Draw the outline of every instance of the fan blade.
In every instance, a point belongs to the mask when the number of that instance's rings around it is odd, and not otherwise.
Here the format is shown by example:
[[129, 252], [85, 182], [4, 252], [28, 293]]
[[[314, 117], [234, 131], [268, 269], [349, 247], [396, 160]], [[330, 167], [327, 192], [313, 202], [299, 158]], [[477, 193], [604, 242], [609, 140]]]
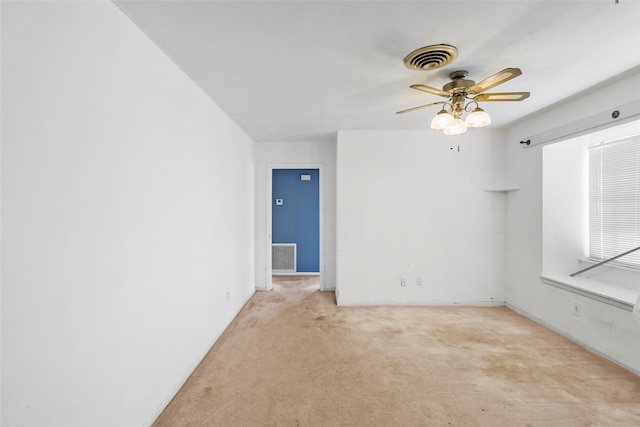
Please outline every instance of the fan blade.
[[452, 95], [449, 93], [429, 86], [423, 85], [412, 85], [409, 87], [415, 89], [419, 90], [433, 94], [445, 97], [449, 97]]
[[417, 110], [435, 105], [441, 104], [445, 104], [445, 102], [441, 102], [436, 102], [408, 109], [400, 111], [399, 111], [395, 114], [401, 114], [414, 111]]
[[480, 93], [492, 88], [507, 81], [517, 77], [522, 74], [521, 70], [517, 68], [507, 68], [479, 82], [472, 86], [468, 89], [468, 93], [473, 94]]
[[483, 102], [513, 101], [521, 101], [529, 97], [530, 93], [528, 92], [506, 92], [504, 93], [493, 93], [479, 94], [472, 98], [474, 101]]

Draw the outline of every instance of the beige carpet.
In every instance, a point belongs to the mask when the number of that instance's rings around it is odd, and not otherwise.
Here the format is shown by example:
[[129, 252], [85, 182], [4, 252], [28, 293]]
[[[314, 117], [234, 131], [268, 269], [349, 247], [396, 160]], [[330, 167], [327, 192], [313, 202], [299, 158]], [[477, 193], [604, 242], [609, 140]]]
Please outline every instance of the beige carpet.
[[617, 426], [640, 426], [640, 377], [598, 356], [505, 308], [449, 307], [336, 307], [333, 293], [318, 291], [317, 277], [274, 279], [274, 291], [256, 293], [159, 418], [153, 426]]

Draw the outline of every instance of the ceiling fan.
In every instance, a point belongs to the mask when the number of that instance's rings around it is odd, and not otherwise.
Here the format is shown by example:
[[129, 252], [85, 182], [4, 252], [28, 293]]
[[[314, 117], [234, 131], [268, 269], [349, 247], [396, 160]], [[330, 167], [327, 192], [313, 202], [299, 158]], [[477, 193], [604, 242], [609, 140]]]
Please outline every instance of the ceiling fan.
[[[484, 92], [518, 76], [522, 74], [521, 70], [517, 68], [507, 68], [477, 83], [467, 78], [468, 72], [464, 70], [455, 71], [449, 74], [451, 81], [443, 86], [442, 90], [432, 87], [420, 84], [409, 86], [412, 88], [447, 98], [447, 101], [440, 101], [411, 108], [396, 112], [400, 114], [410, 112], [435, 105], [444, 105], [430, 124], [432, 129], [442, 129], [446, 135], [453, 135], [465, 132], [468, 127], [482, 127], [491, 124], [489, 115], [479, 107], [478, 102], [488, 102], [521, 101], [529, 97], [530, 92], [516, 92], [484, 93]], [[463, 112], [470, 112], [465, 121], [461, 119]], [[476, 108], [471, 109], [474, 103]]]

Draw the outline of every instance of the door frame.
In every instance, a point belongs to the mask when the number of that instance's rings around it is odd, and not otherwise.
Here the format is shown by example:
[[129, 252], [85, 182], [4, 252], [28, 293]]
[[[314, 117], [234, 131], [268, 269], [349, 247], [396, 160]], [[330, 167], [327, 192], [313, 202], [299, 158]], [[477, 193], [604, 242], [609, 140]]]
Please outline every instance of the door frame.
[[266, 258], [266, 291], [272, 290], [272, 226], [272, 205], [273, 193], [272, 182], [273, 170], [284, 169], [317, 169], [319, 174], [319, 254], [320, 291], [325, 291], [324, 254], [324, 201], [325, 197], [324, 192], [324, 164], [320, 163], [287, 163], [285, 164], [277, 163], [266, 165], [266, 225], [266, 240], [265, 244]]

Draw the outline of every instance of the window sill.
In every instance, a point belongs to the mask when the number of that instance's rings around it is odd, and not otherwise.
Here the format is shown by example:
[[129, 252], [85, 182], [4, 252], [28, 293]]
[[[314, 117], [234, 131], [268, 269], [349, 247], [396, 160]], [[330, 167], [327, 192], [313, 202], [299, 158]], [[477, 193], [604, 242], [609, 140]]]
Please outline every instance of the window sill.
[[[612, 261], [606, 264], [606, 265], [613, 268], [617, 269], [631, 272], [636, 273], [640, 273], [640, 269], [632, 267], [628, 265], [617, 263], [616, 261]], [[578, 262], [583, 264], [590, 265], [594, 265], [601, 261], [597, 260], [594, 260], [587, 258], [578, 258]]]
[[543, 283], [596, 300], [628, 311], [632, 311], [640, 293], [629, 289], [607, 283], [579, 277], [563, 276], [553, 275], [547, 276], [541, 275], [540, 277]]

